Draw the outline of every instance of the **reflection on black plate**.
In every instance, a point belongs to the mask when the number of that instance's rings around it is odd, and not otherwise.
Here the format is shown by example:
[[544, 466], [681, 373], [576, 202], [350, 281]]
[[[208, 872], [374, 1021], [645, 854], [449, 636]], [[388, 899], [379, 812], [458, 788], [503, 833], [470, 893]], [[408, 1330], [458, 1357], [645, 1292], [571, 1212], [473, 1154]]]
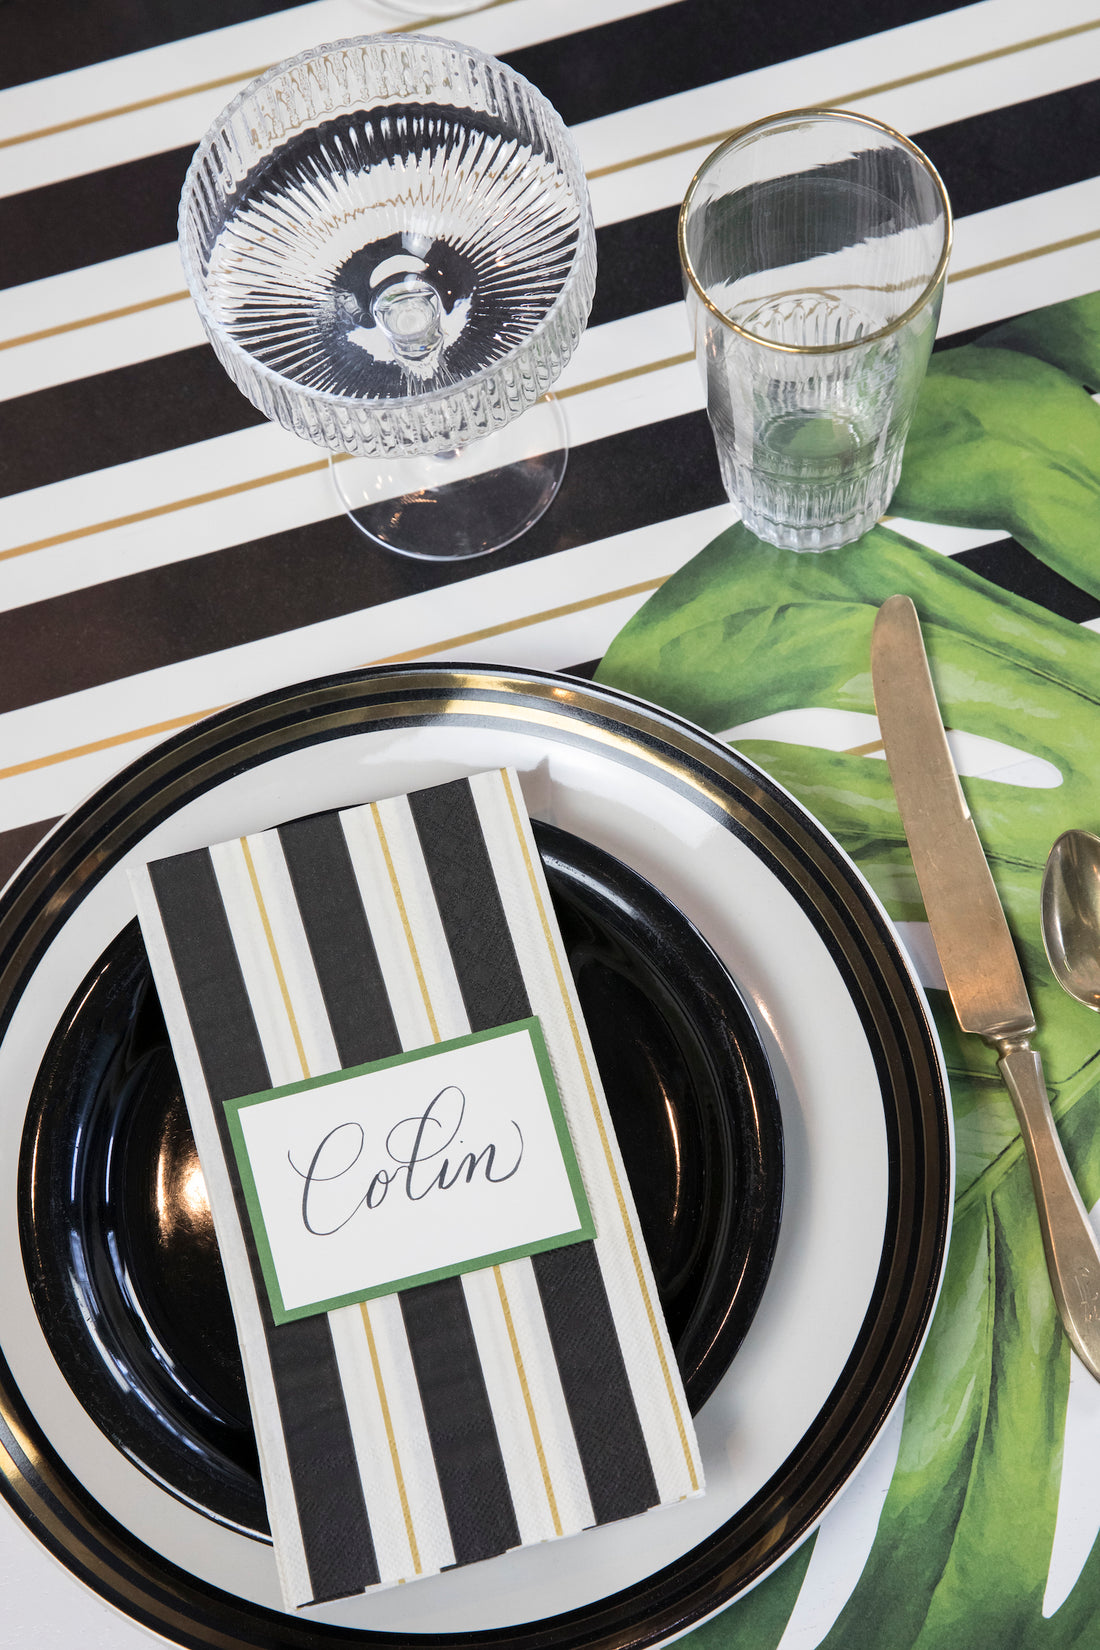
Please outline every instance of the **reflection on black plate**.
[[[261, 1535], [267, 1524], [235, 1333], [197, 1156], [139, 930], [133, 922], [112, 943], [73, 999], [50, 1044], [28, 1109], [19, 1177], [23, 1254], [35, 1306], [55, 1360], [100, 1429], [134, 1461], [176, 1494], [224, 1523]], [[764, 1051], [730, 975], [701, 936], [662, 894], [616, 859], [562, 831], [536, 822], [536, 835], [691, 1405], [697, 1411], [728, 1367], [761, 1298], [778, 1236], [782, 1190], [782, 1142], [778, 1104]]]

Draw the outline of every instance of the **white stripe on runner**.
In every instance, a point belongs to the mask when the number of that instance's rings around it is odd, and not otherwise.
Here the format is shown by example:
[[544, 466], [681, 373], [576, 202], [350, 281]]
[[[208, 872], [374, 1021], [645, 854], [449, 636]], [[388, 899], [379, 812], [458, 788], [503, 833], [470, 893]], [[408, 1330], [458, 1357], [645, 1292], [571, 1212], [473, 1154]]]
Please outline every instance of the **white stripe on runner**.
[[[409, 31], [418, 25], [415, 16], [404, 20], [371, 0], [318, 0], [251, 21], [0, 91], [0, 196], [197, 142], [208, 125], [246, 82], [275, 62], [326, 41], [372, 33]], [[663, 6], [669, 0], [553, 0], [516, 0], [435, 24], [430, 32], [463, 40], [496, 55]], [[433, 17], [429, 3], [422, 19]]]
[[[129, 761], [146, 753], [168, 734], [237, 699], [330, 672], [393, 659], [467, 659], [534, 669], [563, 669], [602, 656], [614, 635], [660, 583], [736, 519], [729, 505], [719, 505], [511, 568], [487, 572], [455, 585], [410, 596], [379, 607], [106, 684], [67, 697], [60, 717], [58, 701], [47, 701], [0, 715], [0, 744], [7, 761], [0, 769], [0, 831], [63, 814]], [[996, 531], [960, 542], [951, 529], [905, 523], [904, 533], [949, 554], [1005, 535]], [[355, 799], [343, 791], [331, 798], [332, 806]], [[142, 707], [142, 722], [135, 722], [135, 705]], [[60, 750], [58, 726], [66, 730]]]
[[[326, 455], [275, 425], [265, 425], [0, 499], [0, 608], [20, 605], [128, 572], [159, 566], [336, 514]], [[940, 337], [1094, 290], [1100, 244], [1100, 178], [959, 219]], [[701, 408], [704, 390], [689, 353], [690, 337], [682, 304], [678, 303], [588, 330], [559, 384], [574, 445]], [[50, 538], [44, 548], [9, 554]], [[88, 532], [115, 519], [119, 526]]]
[[[981, 6], [951, 14], [952, 30], [962, 30], [971, 11], [979, 11], [992, 36], [982, 51], [1009, 50], [1007, 57], [939, 72], [958, 55], [945, 56], [943, 19], [938, 18], [695, 89], [658, 103], [627, 109], [574, 128], [587, 166], [597, 172], [590, 187], [598, 226], [678, 204], [693, 173], [723, 130], [792, 103], [852, 103], [910, 134], [1078, 84], [1100, 74], [1100, 19], [1095, 29], [1016, 52], [1019, 40], [1043, 39], [1062, 28], [1082, 27], [1078, 0], [1057, 7], [1040, 34], [1015, 0], [984, 0]], [[173, 243], [0, 293], [0, 347], [28, 337], [34, 341], [0, 353], [7, 395], [75, 377], [74, 358], [89, 355], [80, 375], [190, 346], [201, 338]], [[914, 83], [864, 96], [858, 94], [895, 70], [900, 57]], [[661, 133], [658, 158], [644, 161], [654, 150], [654, 132]], [[106, 318], [96, 326], [83, 325], [100, 314]], [[73, 334], [56, 328], [77, 326], [75, 348]], [[90, 337], [105, 327], [106, 338]]]
[[[587, 168], [596, 222], [608, 223], [679, 203], [695, 170], [727, 132], [778, 110], [807, 106], [854, 106], [911, 135], [1088, 81], [1100, 74], [1100, 28], [1090, 0], [1064, 0], [1039, 16], [1026, 0], [984, 0], [979, 4], [737, 76], [578, 125], [573, 130]], [[1049, 41], [1059, 30], [1080, 28], [1088, 31]], [[1031, 41], [1044, 42], [1016, 52], [1015, 46]], [[970, 64], [972, 55], [990, 60]]]

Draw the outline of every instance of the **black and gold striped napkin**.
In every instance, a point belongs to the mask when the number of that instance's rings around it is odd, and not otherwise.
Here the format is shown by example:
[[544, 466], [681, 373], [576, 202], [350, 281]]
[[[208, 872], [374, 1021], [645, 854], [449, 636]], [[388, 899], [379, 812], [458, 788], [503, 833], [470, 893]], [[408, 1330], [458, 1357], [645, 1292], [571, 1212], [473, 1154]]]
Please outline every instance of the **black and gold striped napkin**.
[[[134, 875], [139, 913], [196, 1136], [240, 1339], [284, 1599], [290, 1609], [424, 1576], [702, 1493], [702, 1471], [692, 1423], [516, 776], [505, 769], [291, 824], [153, 863]], [[531, 1017], [540, 1022], [596, 1229], [594, 1238], [281, 1324], [273, 1320], [229, 1139], [225, 1101]]]

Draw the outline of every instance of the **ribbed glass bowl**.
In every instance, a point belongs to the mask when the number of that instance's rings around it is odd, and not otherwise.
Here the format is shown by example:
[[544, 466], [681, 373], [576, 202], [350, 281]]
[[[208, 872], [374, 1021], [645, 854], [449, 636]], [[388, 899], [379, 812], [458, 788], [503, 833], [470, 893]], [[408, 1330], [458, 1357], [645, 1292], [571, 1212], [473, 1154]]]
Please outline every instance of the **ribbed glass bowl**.
[[534, 403], [556, 381], [585, 328], [595, 283], [595, 241], [584, 171], [564, 123], [546, 99], [524, 78], [482, 52], [442, 38], [382, 35], [343, 40], [314, 48], [274, 67], [243, 90], [214, 122], [190, 163], [180, 207], [179, 236], [185, 275], [210, 343], [234, 382], [262, 413], [300, 436], [335, 453], [397, 456], [449, 452], [503, 427]]

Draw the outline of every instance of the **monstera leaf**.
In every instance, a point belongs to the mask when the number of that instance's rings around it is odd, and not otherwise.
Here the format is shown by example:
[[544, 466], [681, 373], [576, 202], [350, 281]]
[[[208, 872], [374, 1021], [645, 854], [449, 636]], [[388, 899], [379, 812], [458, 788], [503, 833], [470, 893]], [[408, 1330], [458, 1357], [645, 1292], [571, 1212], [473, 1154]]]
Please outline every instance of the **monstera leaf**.
[[898, 513], [914, 519], [1004, 529], [1068, 580], [1095, 595], [1100, 594], [1096, 506], [1100, 485], [1100, 409], [1083, 390], [1081, 383], [1057, 366], [1010, 348], [976, 345], [943, 352], [933, 358], [907, 443], [901, 479], [891, 507]]
[[990, 330], [977, 341], [979, 346], [1018, 350], [1059, 367], [1075, 381], [1092, 392], [1100, 391], [1100, 291], [1036, 311]]
[[[1061, 782], [1044, 790], [975, 779], [963, 784], [1033, 992], [1046, 1071], [1063, 1141], [1087, 1204], [1100, 1199], [1100, 1027], [1055, 986], [1045, 960], [1038, 928], [1039, 888], [1049, 843], [1070, 823], [1100, 827], [1100, 637], [999, 589], [960, 565], [882, 527], [840, 551], [800, 556], [764, 545], [739, 524], [707, 547], [656, 593], [611, 644], [599, 679], [659, 702], [720, 734], [779, 712], [817, 708], [873, 713], [868, 650], [875, 611], [887, 596], [902, 590], [916, 603], [947, 724], [1045, 758]], [[945, 996], [930, 994], [950, 1076], [956, 1129], [957, 1179], [952, 1243], [939, 1309], [908, 1393], [898, 1460], [869, 1559], [849, 1601], [821, 1643], [831, 1650], [937, 1650], [1009, 1645], [1067, 1650], [1093, 1643], [1100, 1614], [1100, 1554], [1093, 1552], [1067, 1602], [1048, 1620], [1042, 1606], [1058, 1501], [1070, 1354], [1050, 1294], [1023, 1147], [990, 1050], [959, 1032]], [[934, 358], [893, 507], [913, 519], [987, 525], [1013, 534], [1050, 565], [1084, 587], [1100, 589], [1100, 414], [1086, 390], [1100, 381], [1099, 294], [1010, 324], [981, 342]], [[872, 755], [733, 735], [733, 742], [801, 800], [847, 848], [896, 920], [919, 918], [923, 910], [884, 762]], [[808, 1561], [808, 1544], [750, 1594], [685, 1640], [698, 1650], [773, 1650], [780, 1642]]]

